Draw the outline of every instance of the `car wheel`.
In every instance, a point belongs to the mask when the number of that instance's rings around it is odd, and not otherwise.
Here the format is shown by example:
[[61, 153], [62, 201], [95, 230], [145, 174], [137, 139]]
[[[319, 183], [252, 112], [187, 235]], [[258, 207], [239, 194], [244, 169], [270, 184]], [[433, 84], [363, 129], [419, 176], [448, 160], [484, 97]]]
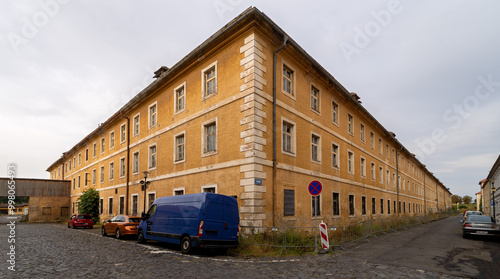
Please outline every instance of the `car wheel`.
[[69, 222], [67, 226], [69, 229], [70, 227]]
[[75, 225], [73, 223], [72, 225], [72, 229], [76, 229]]
[[93, 226], [88, 227], [91, 229], [93, 229]]
[[184, 254], [188, 254], [190, 253], [192, 248], [191, 239], [190, 240], [189, 236], [186, 236], [182, 238], [181, 245], [181, 252]]
[[143, 233], [142, 229], [140, 229], [137, 234], [137, 239], [138, 243], [142, 244], [146, 243], [146, 240]]
[[107, 234], [105, 230], [105, 228], [103, 225], [101, 230], [102, 236], [106, 236]]
[[117, 229], [115, 235], [116, 239], [120, 239], [121, 235], [120, 231], [121, 230]]

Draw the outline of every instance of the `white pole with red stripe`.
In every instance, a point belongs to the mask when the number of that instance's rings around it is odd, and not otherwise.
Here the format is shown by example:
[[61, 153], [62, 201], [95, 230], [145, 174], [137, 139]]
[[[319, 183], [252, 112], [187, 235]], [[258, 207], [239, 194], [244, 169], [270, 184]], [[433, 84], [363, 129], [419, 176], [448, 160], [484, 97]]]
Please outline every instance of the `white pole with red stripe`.
[[329, 249], [329, 243], [327, 229], [327, 225], [323, 222], [321, 222], [319, 226], [321, 238], [322, 249], [327, 250]]

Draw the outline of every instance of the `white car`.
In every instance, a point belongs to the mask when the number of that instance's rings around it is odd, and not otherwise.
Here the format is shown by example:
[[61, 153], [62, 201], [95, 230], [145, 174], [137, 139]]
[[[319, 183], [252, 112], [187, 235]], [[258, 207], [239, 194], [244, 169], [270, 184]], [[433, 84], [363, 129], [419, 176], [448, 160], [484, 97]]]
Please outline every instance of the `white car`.
[[465, 222], [469, 216], [474, 215], [483, 215], [483, 213], [479, 211], [466, 211], [463, 216], [463, 218], [462, 222]]

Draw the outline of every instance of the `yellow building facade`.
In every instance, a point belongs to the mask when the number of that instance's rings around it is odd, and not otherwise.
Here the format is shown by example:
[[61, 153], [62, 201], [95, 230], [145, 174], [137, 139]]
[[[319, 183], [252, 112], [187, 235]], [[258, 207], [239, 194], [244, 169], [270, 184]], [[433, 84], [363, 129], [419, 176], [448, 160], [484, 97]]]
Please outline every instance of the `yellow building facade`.
[[[241, 224], [259, 226], [294, 226], [312, 224], [315, 205], [319, 218], [332, 225], [370, 218], [383, 218], [398, 215], [415, 215], [448, 208], [451, 204], [451, 192], [362, 106], [356, 94], [350, 93], [271, 20], [256, 8], [250, 8], [213, 35], [171, 68], [163, 67], [155, 73], [157, 79], [48, 168], [52, 178], [72, 181], [72, 212], [76, 211], [77, 200], [83, 191], [91, 187], [99, 191], [101, 199], [101, 219], [106, 220], [117, 214], [139, 214], [158, 197], [209, 191], [236, 197], [240, 206]], [[312, 180], [320, 180], [324, 189], [316, 202], [309, 194], [307, 187]], [[151, 184], [144, 192], [139, 181], [144, 179], [144, 170]]]

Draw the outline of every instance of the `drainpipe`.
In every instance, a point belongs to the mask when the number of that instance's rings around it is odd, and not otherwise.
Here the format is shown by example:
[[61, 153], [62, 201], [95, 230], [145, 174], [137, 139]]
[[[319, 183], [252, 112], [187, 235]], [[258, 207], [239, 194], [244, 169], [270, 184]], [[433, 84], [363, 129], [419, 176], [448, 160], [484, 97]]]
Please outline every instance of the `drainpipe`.
[[276, 111], [277, 107], [276, 102], [277, 97], [276, 90], [276, 66], [277, 54], [281, 49], [285, 47], [287, 42], [288, 38], [286, 34], [284, 34], [284, 39], [283, 43], [273, 54], [273, 173], [272, 182], [273, 186], [272, 193], [272, 225], [274, 226], [276, 225], [275, 208], [275, 189], [277, 188], [276, 184], [277, 180], [276, 178], [277, 172], [277, 165], [276, 144], [277, 140], [276, 139], [277, 135], [276, 128]]
[[123, 111], [120, 111], [121, 117], [126, 119], [127, 121], [127, 142], [126, 161], [126, 187], [125, 206], [125, 214], [128, 215], [129, 213], [129, 170], [130, 140], [130, 120], [127, 116], [123, 116]]

